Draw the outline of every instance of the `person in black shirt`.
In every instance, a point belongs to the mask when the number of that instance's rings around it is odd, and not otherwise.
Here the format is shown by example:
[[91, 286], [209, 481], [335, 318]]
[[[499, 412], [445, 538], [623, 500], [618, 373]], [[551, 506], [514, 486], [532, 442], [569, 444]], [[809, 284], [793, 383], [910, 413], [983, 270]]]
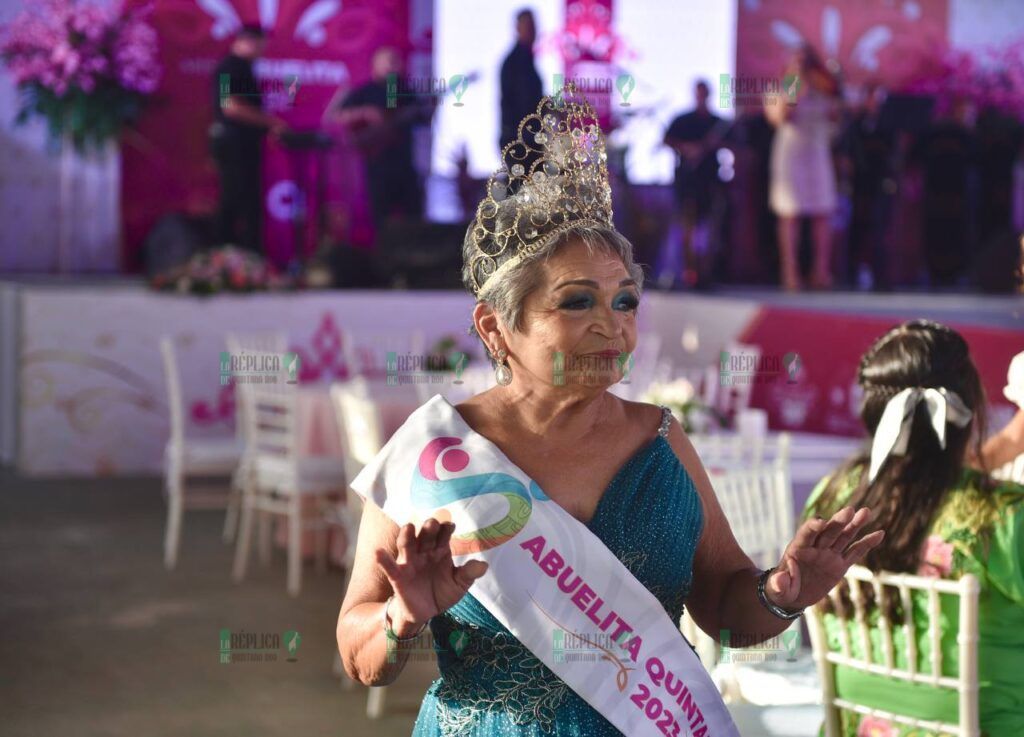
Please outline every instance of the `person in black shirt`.
[[231, 44], [230, 52], [215, 68], [213, 80], [214, 106], [214, 122], [211, 128], [211, 147], [220, 175], [220, 202], [217, 220], [217, 231], [221, 243], [229, 243], [261, 253], [262, 221], [262, 144], [265, 133], [269, 130], [277, 137], [288, 129], [281, 119], [263, 112], [260, 88], [253, 72], [253, 61], [262, 54], [265, 44], [264, 30], [256, 24], [242, 27]]
[[[686, 286], [705, 286], [710, 277], [711, 257], [709, 243], [708, 220], [712, 207], [714, 187], [717, 175], [717, 165], [713, 148], [720, 138], [715, 129], [722, 121], [710, 111], [708, 105], [709, 87], [704, 80], [696, 82], [695, 90], [696, 108], [692, 111], [678, 116], [671, 123], [664, 136], [664, 143], [678, 153], [674, 187], [677, 213], [682, 231], [683, 251], [685, 261], [682, 279]], [[701, 248], [695, 248], [695, 240], [701, 241]]]
[[[405, 220], [420, 220], [423, 215], [423, 189], [413, 158], [413, 127], [430, 121], [434, 99], [428, 99], [421, 93], [414, 94], [401, 78], [402, 60], [397, 50], [391, 47], [381, 47], [374, 53], [370, 81], [352, 91], [339, 102], [338, 97], [329, 104], [330, 116], [348, 128], [356, 147], [364, 154], [366, 178], [373, 220], [378, 232], [388, 219], [396, 217]], [[392, 93], [388, 89], [389, 78], [392, 83]]]
[[517, 42], [502, 64], [500, 74], [500, 95], [501, 127], [499, 149], [516, 139], [519, 122], [529, 114], [534, 113], [543, 95], [542, 83], [534, 63], [533, 46], [536, 39], [536, 27], [533, 14], [530, 10], [521, 10], [516, 17]]
[[854, 115], [843, 137], [843, 143], [852, 167], [852, 214], [849, 233], [848, 267], [856, 283], [860, 284], [859, 273], [871, 273], [870, 283], [878, 290], [887, 289], [889, 284], [886, 253], [886, 241], [896, 183], [896, 177], [893, 164], [895, 140], [893, 131], [882, 125], [881, 107], [886, 91], [873, 82], [866, 86], [863, 108]]

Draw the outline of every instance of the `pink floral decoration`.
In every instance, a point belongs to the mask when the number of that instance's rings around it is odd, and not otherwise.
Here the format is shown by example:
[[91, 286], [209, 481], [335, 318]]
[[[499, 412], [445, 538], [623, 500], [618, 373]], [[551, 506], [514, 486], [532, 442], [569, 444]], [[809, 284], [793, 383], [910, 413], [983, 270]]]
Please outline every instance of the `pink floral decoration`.
[[857, 731], [857, 737], [897, 737], [898, 733], [897, 728], [889, 721], [879, 717], [869, 716], [865, 716], [861, 721]]
[[940, 536], [933, 535], [928, 537], [922, 547], [921, 560], [917, 573], [921, 576], [940, 578], [948, 576], [952, 567], [953, 545], [947, 542]]
[[936, 96], [939, 114], [947, 112], [956, 99], [970, 100], [979, 109], [992, 108], [1017, 117], [1024, 117], [1024, 36], [1015, 41], [999, 46], [994, 46], [970, 52], [954, 49], [947, 50], [941, 59], [938, 70], [908, 86], [907, 92]]

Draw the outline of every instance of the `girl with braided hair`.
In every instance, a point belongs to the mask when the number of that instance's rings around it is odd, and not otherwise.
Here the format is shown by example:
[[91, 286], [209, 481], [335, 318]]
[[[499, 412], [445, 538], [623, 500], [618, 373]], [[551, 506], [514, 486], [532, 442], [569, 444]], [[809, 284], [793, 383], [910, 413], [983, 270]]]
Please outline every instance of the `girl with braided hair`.
[[[966, 573], [975, 573], [982, 585], [979, 607], [979, 692], [981, 732], [991, 737], [1024, 735], [1024, 496], [1024, 485], [994, 481], [977, 461], [985, 434], [985, 393], [965, 340], [955, 330], [937, 323], [918, 320], [899, 325], [875, 342], [859, 362], [858, 381], [864, 392], [861, 417], [872, 440], [871, 448], [851, 459], [816, 486], [806, 506], [804, 519], [826, 514], [845, 505], [868, 506], [875, 512], [868, 529], [885, 529], [885, 540], [866, 554], [863, 563], [867, 568], [955, 579]], [[878, 709], [956, 724], [956, 697], [884, 676], [849, 670], [836, 680], [847, 697]], [[875, 732], [896, 737], [926, 737], [929, 733], [842, 710], [843, 736], [858, 737]], [[943, 675], [956, 676], [958, 612], [948, 599], [942, 606]], [[872, 623], [878, 620], [881, 605], [891, 621], [903, 621], [899, 601], [875, 602], [871, 587], [863, 587]], [[921, 672], [929, 672], [925, 607], [914, 607]], [[825, 619], [829, 649], [840, 650], [840, 623], [828, 612]], [[849, 605], [849, 593], [844, 582], [841, 601]]]

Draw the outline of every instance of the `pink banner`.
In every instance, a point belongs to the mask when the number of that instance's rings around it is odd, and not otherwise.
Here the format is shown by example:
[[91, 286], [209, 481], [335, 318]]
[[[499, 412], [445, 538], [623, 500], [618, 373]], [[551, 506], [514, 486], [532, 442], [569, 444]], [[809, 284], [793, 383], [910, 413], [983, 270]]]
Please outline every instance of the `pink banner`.
[[[858, 436], [864, 431], [859, 415], [860, 395], [856, 386], [856, 373], [860, 358], [873, 342], [904, 319], [896, 317], [865, 317], [762, 306], [756, 316], [739, 337], [740, 343], [760, 346], [763, 358], [753, 385], [751, 405], [768, 410], [771, 427], [776, 429]], [[1007, 369], [1013, 356], [1021, 350], [1023, 342], [1019, 331], [971, 325], [951, 324], [967, 341], [990, 405], [1010, 407], [1003, 395]]]
[[[429, 50], [430, 38], [409, 40], [410, 0], [280, 0], [272, 3], [243, 0], [166, 0], [154, 4], [153, 20], [160, 37], [160, 60], [164, 71], [161, 86], [136, 131], [128, 132], [123, 142], [123, 200], [124, 248], [122, 267], [129, 272], [140, 269], [140, 247], [145, 236], [162, 215], [175, 212], [206, 216], [215, 212], [218, 199], [217, 173], [208, 148], [207, 130], [213, 116], [213, 68], [226, 55], [233, 33], [244, 23], [260, 23], [268, 32], [265, 55], [254, 68], [264, 93], [264, 106], [298, 129], [318, 128], [325, 108], [339, 86], [349, 90], [368, 81], [373, 50], [382, 45], [393, 45], [403, 52]], [[315, 163], [308, 157], [290, 157], [277, 141], [266, 141], [264, 161], [264, 237], [268, 256], [280, 266], [288, 262], [294, 250], [292, 211], [297, 181], [305, 177], [315, 189]], [[343, 140], [327, 157], [325, 169], [325, 220], [331, 238], [366, 245], [372, 238], [362, 175], [362, 162]], [[310, 211], [305, 236], [306, 248], [312, 251], [315, 222]], [[294, 96], [274, 93], [292, 78], [298, 81]], [[149, 0], [129, 0], [128, 5], [146, 4]]]
[[846, 81], [857, 85], [873, 77], [892, 88], [898, 88], [931, 70], [947, 46], [948, 0], [916, 0], [912, 2], [893, 2], [889, 0], [860, 0], [855, 3], [827, 3], [820, 0], [760, 0], [738, 3], [736, 75], [780, 77], [795, 45], [810, 42], [824, 58], [838, 61]]

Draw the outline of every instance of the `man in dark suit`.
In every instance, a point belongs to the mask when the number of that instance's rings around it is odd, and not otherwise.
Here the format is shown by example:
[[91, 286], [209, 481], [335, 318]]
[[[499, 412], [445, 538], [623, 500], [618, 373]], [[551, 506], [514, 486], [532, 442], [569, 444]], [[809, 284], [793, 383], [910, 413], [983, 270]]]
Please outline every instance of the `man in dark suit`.
[[501, 102], [501, 128], [499, 145], [500, 149], [516, 138], [519, 123], [526, 116], [535, 111], [543, 95], [542, 83], [534, 63], [533, 46], [536, 40], [536, 27], [532, 11], [525, 9], [519, 12], [516, 17], [517, 42], [502, 64], [500, 76]]

